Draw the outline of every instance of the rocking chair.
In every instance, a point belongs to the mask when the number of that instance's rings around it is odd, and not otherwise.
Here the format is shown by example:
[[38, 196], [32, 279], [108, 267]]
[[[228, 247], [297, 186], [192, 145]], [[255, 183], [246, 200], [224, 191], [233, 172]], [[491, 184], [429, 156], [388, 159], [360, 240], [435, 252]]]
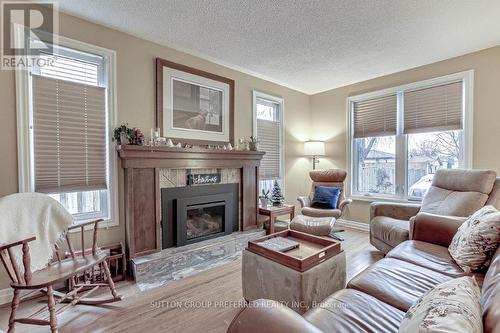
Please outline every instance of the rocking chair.
[[[36, 237], [28, 238], [6, 244], [0, 245], [0, 254], [1, 260], [12, 282], [11, 286], [14, 290], [8, 333], [14, 333], [15, 323], [38, 325], [49, 325], [52, 333], [58, 332], [57, 315], [66, 310], [71, 306], [76, 304], [97, 305], [114, 302], [121, 300], [121, 296], [118, 296], [106, 260], [106, 254], [97, 249], [97, 225], [103, 220], [99, 220], [68, 227], [68, 231], [79, 228], [81, 233], [81, 256], [76, 256], [66, 231], [66, 240], [70, 258], [62, 260], [56, 245], [55, 252], [57, 260], [42, 269], [32, 273], [30, 266], [30, 253], [28, 243], [36, 239]], [[20, 302], [20, 290], [33, 290], [30, 294], [39, 291], [46, 293], [48, 300], [48, 305], [44, 306], [27, 318], [16, 318], [16, 312]], [[85, 253], [84, 227], [94, 224], [92, 250], [91, 255]], [[17, 246], [22, 246], [24, 273], [22, 274], [15, 260], [12, 248]], [[101, 287], [109, 287], [112, 297], [96, 299], [97, 298], [87, 298]], [[53, 284], [69, 280], [71, 288], [68, 293], [54, 291]], [[94, 272], [97, 265], [103, 270], [107, 283], [95, 283]], [[75, 275], [90, 272], [91, 278], [90, 283], [76, 283]], [[57, 310], [55, 306], [61, 303], [66, 303]], [[47, 312], [46, 317], [36, 318]]]

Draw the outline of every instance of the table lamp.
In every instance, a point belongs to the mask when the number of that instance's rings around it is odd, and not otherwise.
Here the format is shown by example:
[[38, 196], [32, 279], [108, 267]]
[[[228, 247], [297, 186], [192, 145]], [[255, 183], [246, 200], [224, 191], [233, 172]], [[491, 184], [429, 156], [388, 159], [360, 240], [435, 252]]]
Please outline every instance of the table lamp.
[[311, 156], [313, 161], [313, 170], [315, 169], [316, 163], [319, 163], [318, 156], [325, 156], [325, 143], [322, 141], [308, 141], [304, 143], [304, 155], [307, 156]]

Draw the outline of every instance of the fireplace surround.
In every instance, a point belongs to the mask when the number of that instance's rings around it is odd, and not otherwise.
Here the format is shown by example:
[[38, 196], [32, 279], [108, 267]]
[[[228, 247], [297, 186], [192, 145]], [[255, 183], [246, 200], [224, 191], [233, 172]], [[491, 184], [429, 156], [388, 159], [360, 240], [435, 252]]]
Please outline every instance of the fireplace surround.
[[257, 218], [258, 176], [258, 168], [264, 152], [256, 151], [216, 150], [197, 148], [153, 147], [126, 145], [117, 147], [123, 170], [124, 192], [123, 196], [126, 238], [127, 257], [131, 259], [156, 253], [161, 251], [163, 247], [163, 238], [161, 206], [162, 170], [169, 169], [202, 169], [207, 168], [238, 169], [239, 209], [239, 232], [258, 228]]

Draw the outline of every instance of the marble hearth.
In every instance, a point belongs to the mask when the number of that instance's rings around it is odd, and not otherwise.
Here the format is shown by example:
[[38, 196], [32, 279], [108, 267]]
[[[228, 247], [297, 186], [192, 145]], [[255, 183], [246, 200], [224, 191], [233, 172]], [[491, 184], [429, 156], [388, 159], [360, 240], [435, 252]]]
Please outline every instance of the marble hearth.
[[182, 278], [188, 276], [193, 275], [211, 268], [219, 266], [240, 258], [242, 251], [246, 246], [249, 240], [255, 239], [265, 235], [265, 231], [260, 229], [255, 230], [243, 231], [233, 233], [229, 235], [216, 238], [180, 247], [172, 247], [161, 251], [161, 252], [133, 259], [131, 263], [136, 282], [141, 290], [157, 287]]

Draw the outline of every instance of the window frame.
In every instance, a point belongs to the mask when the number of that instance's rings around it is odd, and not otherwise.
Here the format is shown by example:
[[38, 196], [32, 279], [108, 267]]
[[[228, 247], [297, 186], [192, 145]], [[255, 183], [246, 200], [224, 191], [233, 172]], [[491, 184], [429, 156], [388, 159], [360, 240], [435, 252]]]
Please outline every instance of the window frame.
[[[108, 141], [106, 143], [107, 155], [108, 203], [109, 216], [98, 227], [105, 228], [119, 225], [117, 164], [117, 160], [114, 145], [111, 139], [111, 134], [117, 122], [116, 115], [116, 51], [61, 36], [57, 36], [58, 46], [69, 49], [97, 55], [104, 59], [104, 69], [99, 79], [100, 83], [106, 84], [106, 109], [107, 116], [106, 123]], [[31, 137], [31, 131], [32, 125], [31, 120], [32, 100], [30, 84], [30, 71], [26, 69], [18, 69], [15, 74], [16, 88], [17, 137], [18, 143], [18, 192], [34, 192], [33, 157], [33, 143]], [[21, 28], [15, 30], [15, 39], [25, 39]], [[91, 220], [94, 213], [90, 213], [87, 218]], [[85, 220], [74, 221], [83, 224]], [[107, 83], [103, 81], [107, 78]]]
[[[463, 81], [463, 117], [464, 127], [462, 131], [463, 139], [463, 149], [464, 155], [463, 168], [472, 168], [473, 148], [473, 113], [474, 93], [473, 89], [474, 83], [474, 70], [465, 71], [384, 89], [347, 97], [346, 102], [347, 125], [346, 140], [347, 144], [346, 149], [346, 163], [348, 172], [347, 181], [347, 196], [353, 199], [361, 201], [376, 201], [374, 200], [408, 202], [412, 201], [419, 202], [422, 198], [408, 195], [408, 180], [407, 171], [408, 163], [407, 159], [408, 147], [408, 135], [403, 134], [404, 118], [404, 92], [406, 91], [436, 86], [455, 81]], [[353, 130], [353, 106], [355, 102], [367, 99], [385, 96], [397, 93], [397, 132], [395, 138], [395, 151], [396, 155], [395, 166], [395, 195], [385, 194], [359, 193], [355, 191], [356, 180], [355, 161]]]
[[[285, 111], [284, 98], [268, 94], [255, 90], [253, 90], [252, 95], [252, 135], [258, 138], [257, 129], [257, 99], [263, 99], [279, 105], [280, 119], [279, 117], [280, 129], [280, 172], [279, 179], [281, 183], [280, 186], [284, 194], [285, 192], [285, 142], [284, 138], [285, 126]], [[258, 190], [260, 191], [260, 185]], [[258, 193], [260, 196], [260, 192]]]

